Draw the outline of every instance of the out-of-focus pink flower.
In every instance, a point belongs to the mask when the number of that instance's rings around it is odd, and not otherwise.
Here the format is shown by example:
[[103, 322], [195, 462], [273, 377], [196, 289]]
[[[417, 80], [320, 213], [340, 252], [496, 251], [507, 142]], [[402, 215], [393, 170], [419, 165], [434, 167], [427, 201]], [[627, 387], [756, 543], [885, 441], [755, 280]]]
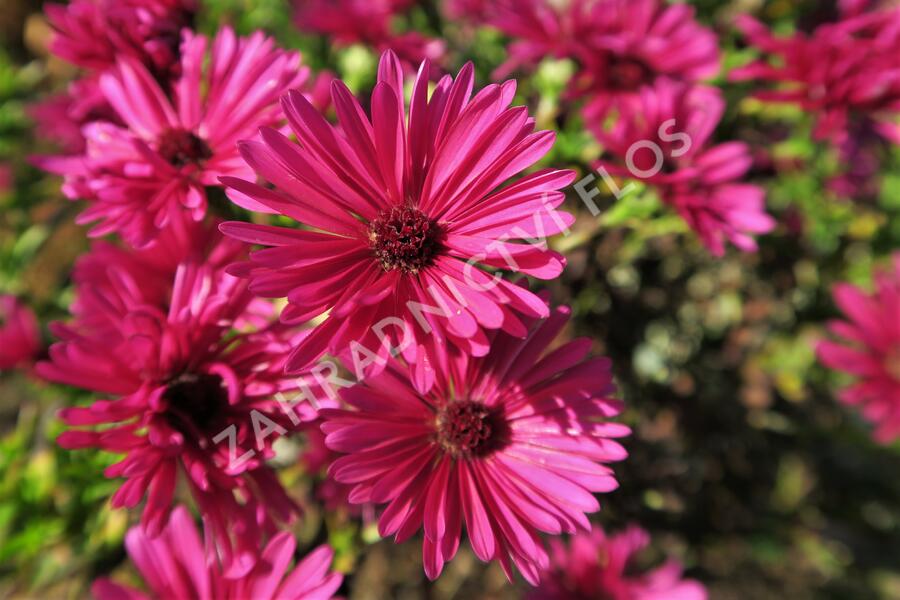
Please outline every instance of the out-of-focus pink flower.
[[413, 2], [409, 0], [293, 0], [294, 21], [298, 28], [304, 31], [327, 35], [337, 45], [365, 44], [380, 52], [394, 50], [408, 71], [426, 59], [438, 63], [442, 61], [445, 51], [443, 40], [429, 38], [415, 31], [398, 34], [393, 32], [391, 21], [408, 9]]
[[538, 532], [556, 534], [591, 528], [585, 514], [600, 510], [594, 493], [612, 491], [618, 484], [608, 463], [626, 458], [627, 453], [615, 439], [629, 434], [628, 427], [607, 420], [621, 412], [621, 402], [613, 398], [614, 388], [607, 358], [587, 358], [591, 341], [579, 338], [550, 351], [555, 337], [568, 321], [569, 308], [556, 308], [546, 320], [529, 318], [526, 336], [517, 338], [502, 331], [489, 332], [490, 353], [479, 358], [451, 347], [434, 359], [437, 383], [425, 395], [414, 388], [411, 371], [396, 361], [380, 374], [341, 392], [350, 410], [322, 409], [327, 447], [348, 455], [335, 460], [329, 471], [336, 481], [354, 486], [350, 502], [387, 504], [379, 520], [379, 533], [403, 541], [424, 527], [423, 559], [426, 576], [435, 579], [458, 549], [463, 521], [474, 553], [483, 561], [497, 560], [511, 580], [513, 564], [534, 585], [550, 561]]
[[92, 593], [99, 600], [275, 600], [327, 600], [332, 597], [342, 583], [342, 575], [328, 571], [333, 558], [333, 550], [327, 544], [316, 548], [289, 570], [297, 544], [289, 532], [282, 532], [273, 537], [262, 551], [255, 567], [240, 579], [226, 576], [213, 550], [204, 547], [195, 525], [186, 509], [180, 505], [173, 512], [169, 523], [160, 535], [156, 535], [141, 527], [133, 527], [126, 536], [125, 545], [129, 555], [144, 579], [150, 594], [114, 582], [105, 578], [99, 579], [92, 585]]
[[0, 372], [27, 365], [36, 358], [41, 349], [41, 342], [39, 324], [33, 312], [13, 296], [9, 295], [0, 295]]
[[602, 119], [620, 97], [634, 94], [644, 86], [651, 85], [660, 77], [681, 81], [694, 82], [714, 76], [720, 68], [718, 41], [714, 33], [695, 21], [694, 8], [684, 4], [671, 4], [657, 0], [574, 0], [562, 3], [549, 3], [544, 0], [502, 0], [487, 7], [484, 20], [515, 39], [509, 48], [510, 58], [496, 74], [502, 75], [521, 65], [532, 66], [547, 56], [573, 58], [580, 64], [569, 93], [586, 99], [584, 110], [587, 119]]
[[753, 164], [749, 148], [743, 143], [733, 141], [711, 146], [710, 139], [724, 112], [724, 101], [718, 89], [704, 86], [688, 85], [661, 79], [652, 87], [644, 88], [638, 95], [621, 100], [619, 118], [610, 126], [595, 121], [589, 124], [610, 157], [600, 164], [612, 173], [641, 180], [656, 186], [663, 201], [673, 207], [697, 233], [710, 251], [717, 255], [723, 254], [727, 240], [743, 251], [754, 251], [757, 247], [751, 234], [767, 233], [775, 226], [774, 220], [765, 212], [764, 189], [740, 182]]
[[900, 143], [900, 127], [893, 120], [900, 111], [900, 18], [900, 9], [871, 12], [837, 22], [821, 25], [810, 35], [796, 33], [789, 37], [775, 37], [761, 23], [746, 15], [738, 20], [737, 25], [749, 42], [764, 54], [763, 58], [731, 72], [732, 81], [756, 80], [767, 81], [778, 85], [777, 89], [758, 91], [753, 95], [765, 101], [793, 103], [816, 116], [815, 137], [839, 144], [845, 140], [855, 120], [872, 119], [879, 121], [879, 133], [896, 143]]
[[37, 365], [37, 373], [45, 379], [97, 392], [107, 398], [83, 407], [63, 409], [59, 417], [72, 428], [60, 436], [59, 443], [66, 448], [94, 447], [125, 455], [124, 459], [107, 469], [106, 476], [126, 478], [112, 499], [113, 506], [133, 508], [146, 498], [141, 521], [148, 535], [159, 535], [167, 522], [178, 478], [183, 477], [231, 574], [240, 575], [252, 568], [261, 537], [292, 518], [296, 508], [265, 461], [273, 455], [271, 444], [293, 424], [272, 395], [297, 386], [283, 375], [284, 359], [293, 334], [278, 324], [271, 304], [255, 298], [243, 281], [225, 274], [223, 265], [235, 260], [242, 246], [215, 233], [194, 232], [183, 238], [173, 237], [173, 229], [153, 248], [137, 251], [100, 243], [78, 263], [75, 272], [76, 297], [72, 324], [54, 324], [52, 331], [61, 341], [50, 348], [50, 360]]
[[611, 600], [704, 600], [708, 597], [704, 586], [696, 581], [683, 578], [681, 565], [672, 560], [649, 572], [635, 575], [630, 569], [634, 556], [649, 545], [650, 537], [645, 531], [634, 525], [621, 532], [608, 537], [602, 529], [597, 528], [587, 533], [582, 532], [572, 538], [568, 547], [560, 540], [551, 540], [551, 566], [544, 572], [541, 586], [527, 595], [528, 600], [568, 600], [574, 598], [601, 598]]
[[841, 391], [839, 397], [845, 403], [859, 408], [863, 416], [875, 426], [874, 437], [879, 442], [888, 443], [900, 437], [900, 253], [896, 253], [890, 268], [877, 272], [874, 280], [875, 290], [870, 294], [845, 282], [834, 287], [834, 300], [847, 319], [830, 321], [828, 328], [838, 341], [823, 340], [816, 346], [820, 361], [830, 368], [848, 373], [856, 378], [856, 382]]
[[720, 68], [720, 56], [718, 40], [714, 32], [696, 22], [694, 7], [681, 3], [670, 3], [659, 0], [608, 0], [593, 3], [584, 39], [576, 44], [577, 59], [581, 67], [576, 75], [574, 85], [577, 94], [587, 96], [584, 111], [586, 120], [599, 119], [606, 115], [620, 97], [629, 96], [646, 86], [651, 86], [661, 77], [675, 81], [693, 83], [715, 76]]
[[46, 157], [38, 161], [46, 169], [67, 176], [63, 190], [70, 199], [85, 198], [90, 207], [78, 217], [79, 224], [100, 221], [91, 231], [92, 237], [117, 232], [132, 245], [140, 247], [149, 244], [163, 228], [179, 225], [179, 221], [203, 219], [207, 208], [206, 186], [218, 186], [220, 176], [253, 177], [253, 173], [239, 157], [237, 141], [254, 135], [260, 126], [276, 124], [282, 117], [276, 100], [286, 90], [305, 83], [309, 69], [300, 68], [300, 55], [278, 49], [273, 40], [260, 33], [238, 39], [230, 28], [223, 28], [212, 42], [211, 52], [207, 53], [207, 38], [185, 31], [182, 47], [182, 75], [173, 85], [174, 95], [171, 101], [143, 65], [128, 56], [120, 59], [115, 68], [100, 77], [100, 89], [125, 126], [101, 121], [90, 123], [83, 130], [88, 142], [83, 157]]
[[88, 69], [100, 71], [113, 67], [122, 57], [129, 57], [144, 66], [162, 84], [179, 75], [179, 44], [182, 28], [190, 27], [197, 8], [195, 0], [74, 0], [66, 5], [50, 4], [45, 7], [46, 16], [56, 32], [50, 45], [52, 52], [68, 61]]
[[488, 86], [471, 99], [474, 78], [472, 64], [465, 65], [455, 81], [446, 75], [428, 96], [428, 65], [423, 63], [414, 86], [408, 117], [404, 107], [402, 73], [398, 58], [390, 52], [382, 56], [369, 118], [343, 83], [333, 86], [333, 101], [341, 127], [330, 125], [299, 92], [290, 92], [283, 100], [284, 109], [299, 145], [272, 128], [261, 129], [262, 141], [244, 142], [240, 148], [245, 159], [261, 177], [274, 184], [275, 189], [237, 178], [223, 178], [232, 200], [246, 209], [282, 214], [315, 228], [315, 232], [231, 221], [221, 226], [226, 235], [269, 248], [252, 253], [248, 263], [236, 265], [231, 272], [251, 278], [251, 290], [265, 297], [288, 297], [282, 320], [300, 324], [327, 312], [328, 316], [294, 351], [288, 361], [289, 371], [303, 370], [326, 352], [340, 356], [353, 354], [354, 367], [364, 364], [375, 371], [383, 367], [391, 346], [401, 349], [406, 360], [417, 365], [417, 383], [426, 390], [433, 382], [433, 371], [424, 357], [448, 341], [477, 356], [488, 352], [487, 331], [499, 329], [524, 336], [523, 316], [548, 316], [546, 304], [528, 290], [483, 271], [482, 267], [504, 269], [548, 280], [560, 275], [565, 258], [541, 244], [519, 244], [519, 240], [557, 234], [573, 222], [570, 214], [555, 211], [565, 198], [558, 190], [572, 181], [574, 172], [544, 169], [499, 188], [548, 152], [554, 141], [553, 131], [536, 132], [525, 107], [508, 108], [516, 90], [514, 82]]

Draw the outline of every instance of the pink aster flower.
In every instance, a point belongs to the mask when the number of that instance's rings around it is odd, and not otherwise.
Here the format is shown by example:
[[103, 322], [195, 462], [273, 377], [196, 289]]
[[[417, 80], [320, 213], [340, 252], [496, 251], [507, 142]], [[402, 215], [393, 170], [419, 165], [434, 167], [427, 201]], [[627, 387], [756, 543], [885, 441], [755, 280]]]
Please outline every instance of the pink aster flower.
[[424, 62], [416, 80], [408, 113], [404, 110], [402, 76], [398, 59], [391, 51], [382, 56], [369, 119], [343, 83], [333, 85], [333, 102], [341, 127], [330, 125], [301, 94], [291, 91], [282, 104], [299, 145], [272, 128], [261, 129], [261, 141], [244, 142], [240, 148], [246, 161], [276, 189], [234, 178], [223, 178], [233, 200], [244, 208], [285, 215], [315, 229], [303, 230], [235, 222], [222, 224], [223, 233], [244, 241], [272, 247], [252, 253], [249, 262], [235, 267], [233, 273], [251, 278], [251, 291], [266, 297], [288, 297], [282, 320], [299, 324], [329, 312], [327, 317], [293, 352], [287, 364], [290, 371], [302, 370], [326, 352], [340, 356], [354, 354], [354, 363], [380, 369], [390, 349], [402, 350], [407, 361], [418, 363], [417, 381], [425, 390], [434, 377], [422, 353], [448, 341], [478, 356], [488, 352], [487, 331], [499, 329], [524, 336], [523, 316], [547, 316], [547, 305], [526, 289], [483, 271], [482, 267], [505, 269], [549, 280], [560, 274], [565, 258], [534, 240], [558, 233], [572, 223], [572, 216], [554, 210], [565, 198], [558, 190], [572, 181], [574, 172], [544, 169], [514, 181], [509, 180], [538, 160], [553, 146], [553, 132], [536, 132], [525, 107], [510, 108], [515, 82], [487, 86], [472, 98], [473, 66], [465, 65], [455, 80], [444, 76], [428, 97], [428, 65]]
[[327, 545], [319, 546], [289, 570], [297, 543], [289, 532], [282, 532], [273, 537], [262, 552], [254, 568], [241, 578], [231, 578], [226, 575], [213, 552], [204, 547], [195, 525], [186, 509], [180, 505], [173, 512], [169, 523], [160, 535], [155, 535], [141, 527], [133, 527], [126, 535], [125, 545], [129, 555], [149, 588], [149, 594], [104, 578], [96, 580], [91, 591], [98, 600], [250, 600], [326, 600], [333, 597], [342, 582], [342, 575], [328, 571], [333, 557], [333, 550]]
[[253, 177], [253, 173], [239, 157], [236, 141], [253, 135], [260, 125], [274, 125], [282, 118], [276, 100], [285, 90], [301, 85], [307, 79], [308, 69], [300, 67], [300, 54], [276, 49], [274, 41], [260, 33], [238, 39], [230, 28], [222, 28], [207, 54], [207, 38], [184, 31], [181, 62], [182, 74], [173, 85], [174, 96], [171, 101], [146, 68], [136, 60], [124, 55], [113, 70], [100, 76], [100, 89], [125, 126], [101, 121], [88, 124], [83, 130], [88, 143], [84, 156], [42, 159], [41, 165], [67, 177], [63, 190], [70, 199], [85, 198], [90, 207], [79, 216], [78, 223], [101, 221], [90, 232], [95, 237], [117, 232], [134, 246], [145, 246], [157, 236], [158, 230], [189, 218], [199, 222], [207, 211], [206, 187], [217, 185], [220, 176]]
[[632, 563], [636, 555], [649, 545], [650, 537], [645, 531], [634, 525], [621, 532], [608, 537], [602, 529], [596, 528], [588, 533], [580, 533], [572, 538], [568, 547], [559, 540], [551, 540], [552, 563], [545, 573], [540, 587], [527, 595], [528, 600], [567, 600], [573, 598], [602, 598], [610, 600], [704, 600], [708, 597], [704, 586], [696, 581], [683, 578], [681, 565], [672, 560], [649, 572], [640, 575], [634, 573]]
[[881, 10], [819, 26], [811, 35], [796, 33], [789, 37], [775, 37], [762, 24], [746, 15], [739, 19], [737, 25], [750, 43], [764, 53], [765, 57], [730, 73], [732, 80], [768, 81], [779, 85], [778, 89], [757, 91], [754, 95], [762, 100], [795, 104], [816, 116], [815, 137], [841, 143], [857, 119], [871, 119], [878, 120], [881, 134], [900, 144], [900, 126], [892, 122], [900, 110], [900, 35], [900, 8], [892, 10]]
[[712, 145], [710, 139], [723, 114], [725, 103], [718, 89], [704, 86], [690, 86], [662, 79], [652, 88], [644, 88], [637, 96], [621, 101], [621, 117], [608, 127], [602, 121], [588, 124], [609, 155], [600, 164], [612, 173], [642, 180], [656, 187], [663, 201], [674, 208], [699, 236], [710, 251], [717, 255], [723, 254], [726, 240], [745, 251], [755, 251], [757, 247], [752, 235], [770, 231], [776, 223], [765, 211], [764, 189], [741, 181], [753, 164], [749, 148], [742, 142], [729, 142]]
[[546, 320], [529, 319], [528, 334], [523, 340], [501, 331], [490, 332], [491, 351], [481, 358], [454, 349], [436, 358], [437, 383], [425, 395], [414, 388], [411, 372], [396, 361], [380, 374], [341, 392], [350, 409], [322, 409], [327, 446], [346, 455], [333, 462], [330, 473], [336, 481], [354, 485], [350, 502], [387, 504], [379, 520], [379, 533], [402, 541], [424, 528], [423, 557], [426, 576], [435, 579], [458, 549], [463, 522], [475, 554], [483, 561], [497, 560], [510, 578], [513, 563], [533, 585], [550, 562], [538, 532], [557, 534], [591, 528], [585, 514], [600, 509], [594, 493], [611, 491], [618, 486], [611, 469], [603, 463], [624, 459], [627, 452], [613, 439], [629, 434], [627, 426], [607, 421], [621, 411], [621, 402], [615, 399], [609, 361], [604, 358], [586, 359], [591, 340], [578, 339], [549, 351], [554, 339], [569, 319], [569, 308], [556, 308]]
[[588, 119], [601, 119], [620, 97], [632, 95], [644, 86], [653, 84], [659, 76], [690, 83], [715, 76], [720, 66], [718, 40], [714, 33], [696, 22], [694, 8], [682, 3], [671, 4], [658, 0], [574, 0], [558, 3], [541, 0], [500, 0], [485, 9], [485, 21], [509, 35], [514, 41], [509, 48], [510, 59], [498, 70], [497, 75], [502, 75], [521, 65], [532, 66], [547, 56], [574, 58], [580, 67], [571, 85], [570, 94], [586, 98], [585, 114]]
[[195, 0], [74, 0], [66, 5], [50, 4], [45, 7], [46, 15], [55, 32], [51, 45], [51, 51], [62, 58], [87, 69], [101, 71], [114, 66], [121, 57], [126, 56], [144, 65], [163, 85], [179, 73], [179, 42], [182, 28], [190, 26], [197, 8]]
[[72, 308], [75, 318], [71, 325], [55, 324], [52, 331], [61, 341], [50, 348], [50, 360], [38, 364], [37, 373], [45, 379], [96, 392], [105, 396], [86, 407], [66, 408], [59, 415], [71, 428], [57, 440], [67, 449], [94, 447], [126, 456], [106, 470], [106, 476], [126, 479], [111, 500], [114, 507], [134, 508], [146, 497], [141, 521], [149, 536], [160, 534], [166, 524], [181, 473], [231, 574], [245, 573], [252, 565], [262, 534], [274, 533], [276, 524], [291, 520], [296, 508], [264, 461], [272, 456], [272, 442], [292, 425], [272, 394], [295, 387], [282, 373], [291, 334], [274, 321], [271, 306], [250, 294], [245, 282], [225, 274], [223, 266], [236, 258], [241, 245], [208, 235], [186, 237], [194, 243], [165, 276], [174, 243], [135, 252], [103, 244], [80, 260], [74, 275], [77, 299]]
[[410, 8], [413, 0], [293, 0], [294, 21], [298, 28], [304, 31], [327, 35], [330, 41], [342, 46], [360, 43], [370, 46], [378, 52], [394, 50], [405, 66], [413, 68], [424, 60], [441, 61], [445, 52], [445, 46], [442, 40], [429, 38], [415, 31], [400, 34], [394, 32], [391, 22]]
[[659, 0], [607, 0], [593, 3], [586, 34], [576, 45], [577, 59], [581, 65], [574, 83], [577, 93], [588, 97], [584, 110], [586, 119], [600, 119], [623, 96], [627, 97], [662, 77], [670, 80], [693, 83], [716, 76], [720, 68], [719, 44], [716, 34], [695, 20], [695, 8], [683, 3], [670, 3]]
[[33, 312], [13, 296], [9, 295], [0, 295], [0, 371], [10, 370], [28, 364], [36, 358], [42, 347], [41, 342], [39, 324]]
[[841, 391], [839, 397], [846, 404], [859, 407], [864, 417], [875, 425], [874, 437], [879, 442], [888, 443], [900, 437], [900, 252], [893, 256], [893, 267], [876, 273], [874, 291], [870, 294], [845, 282], [834, 287], [834, 300], [847, 319], [829, 322], [829, 329], [837, 341], [824, 340], [817, 345], [818, 358], [828, 367], [856, 377], [856, 382]]

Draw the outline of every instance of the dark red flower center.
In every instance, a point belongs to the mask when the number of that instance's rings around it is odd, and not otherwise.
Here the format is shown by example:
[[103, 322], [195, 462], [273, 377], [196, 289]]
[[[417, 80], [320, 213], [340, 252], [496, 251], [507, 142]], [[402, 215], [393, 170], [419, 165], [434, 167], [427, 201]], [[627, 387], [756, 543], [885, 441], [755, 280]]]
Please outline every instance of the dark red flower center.
[[653, 71], [647, 67], [644, 63], [639, 60], [629, 57], [613, 56], [608, 65], [608, 80], [610, 87], [617, 90], [632, 91], [638, 90], [642, 84], [649, 83], [653, 78]]
[[438, 224], [417, 208], [409, 206], [396, 206], [384, 211], [370, 223], [369, 232], [370, 245], [376, 257], [386, 271], [399, 269], [406, 273], [415, 273], [431, 264], [441, 245], [442, 231]]
[[209, 374], [188, 374], [178, 376], [169, 383], [163, 396], [166, 403], [165, 417], [173, 428], [189, 436], [207, 432], [218, 433], [213, 431], [228, 404], [227, 392], [220, 376]]
[[436, 419], [437, 441], [443, 450], [455, 458], [468, 458], [486, 455], [497, 449], [505, 438], [507, 426], [501, 413], [479, 402], [468, 400], [449, 403], [440, 410]]
[[190, 164], [197, 164], [212, 157], [213, 153], [205, 141], [191, 132], [183, 129], [168, 129], [161, 134], [158, 139], [158, 153], [169, 163], [176, 167], [180, 167]]

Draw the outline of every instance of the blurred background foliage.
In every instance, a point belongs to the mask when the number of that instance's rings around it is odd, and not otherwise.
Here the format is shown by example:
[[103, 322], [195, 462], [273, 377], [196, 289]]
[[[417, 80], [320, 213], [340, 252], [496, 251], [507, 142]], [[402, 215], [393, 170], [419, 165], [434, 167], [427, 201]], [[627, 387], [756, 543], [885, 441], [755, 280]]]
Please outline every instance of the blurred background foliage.
[[[610, 194], [597, 198], [603, 212], [595, 218], [572, 192], [566, 207], [579, 216], [570, 233], [554, 242], [570, 259], [563, 278], [551, 284], [555, 301], [572, 304], [576, 316], [568, 334], [593, 336], [597, 351], [612, 356], [634, 434], [627, 444], [631, 457], [616, 467], [622, 488], [607, 496], [597, 520], [612, 531], [636, 521], [653, 534], [655, 549], [646, 560], [674, 554], [709, 587], [712, 598], [900, 598], [900, 449], [871, 442], [865, 423], [835, 402], [831, 390], [842, 381], [815, 362], [812, 345], [835, 312], [829, 289], [836, 280], [867, 284], [873, 268], [900, 246], [900, 148], [885, 150], [884, 168], [870, 197], [853, 200], [836, 195], [826, 184], [839, 167], [835, 150], [810, 140], [810, 116], [797, 110], [765, 106], [746, 97], [747, 88], [720, 80], [730, 107], [716, 135], [750, 142], [759, 161], [751, 178], [767, 188], [768, 206], [780, 227], [760, 240], [760, 253], [711, 257], [681, 221], [646, 188], [637, 186], [618, 201]], [[106, 500], [116, 486], [101, 475], [113, 457], [90, 451], [66, 452], [55, 446], [57, 408], [80, 400], [71, 391], [42, 384], [21, 373], [0, 375], [0, 597], [80, 598], [95, 576], [113, 571], [126, 580], [134, 577], [120, 544], [132, 516], [109, 509]], [[53, 149], [35, 134], [26, 109], [28, 104], [64, 88], [76, 72], [46, 52], [50, 33], [37, 0], [0, 0], [0, 165], [11, 165], [14, 185], [0, 192], [0, 293], [15, 293], [30, 302], [44, 323], [65, 317], [71, 293], [68, 275], [74, 259], [87, 247], [83, 230], [72, 224], [77, 207], [61, 198], [58, 181], [29, 165], [28, 156]], [[435, 584], [424, 579], [417, 545], [379, 541], [368, 515], [328, 514], [311, 499], [321, 473], [307, 473], [295, 458], [305, 442], [299, 438], [282, 452], [284, 479], [308, 509], [296, 532], [307, 547], [327, 539], [338, 549], [337, 568], [350, 573], [342, 593], [351, 598], [506, 598], [520, 595], [495, 567], [485, 567], [464, 549]], [[198, 28], [210, 33], [227, 21], [244, 33], [261, 27], [287, 46], [300, 48], [312, 68], [332, 70], [363, 96], [372, 84], [377, 56], [362, 46], [335, 50], [324, 38], [302, 35], [292, 28], [287, 0], [204, 0]], [[542, 128], [556, 128], [559, 140], [545, 163], [586, 172], [601, 150], [561, 92], [575, 65], [547, 60], [533, 76], [520, 78], [519, 100], [530, 105]], [[419, 3], [397, 27], [418, 29], [448, 41], [451, 70], [472, 59], [482, 85], [505, 56], [505, 41], [498, 33], [440, 19], [434, 1]], [[785, 32], [804, 25], [827, 3], [815, 1], [695, 1], [701, 20], [719, 31], [727, 67], [750, 59], [728, 24], [735, 13], [750, 10]]]

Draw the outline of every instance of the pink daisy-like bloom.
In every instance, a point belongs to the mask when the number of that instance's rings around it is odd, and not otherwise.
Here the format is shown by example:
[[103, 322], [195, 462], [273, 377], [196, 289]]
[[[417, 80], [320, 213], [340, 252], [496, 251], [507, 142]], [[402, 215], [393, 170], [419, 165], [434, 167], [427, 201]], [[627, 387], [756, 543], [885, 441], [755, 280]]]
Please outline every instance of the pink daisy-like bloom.
[[51, 44], [51, 51], [65, 60], [91, 70], [102, 71], [115, 65], [121, 56], [131, 57], [143, 65], [163, 84], [179, 74], [179, 42], [182, 28], [190, 27], [197, 9], [195, 0], [74, 0], [66, 5], [50, 4], [45, 7], [47, 18], [55, 31]]
[[91, 593], [100, 600], [329, 600], [341, 585], [342, 575], [328, 571], [333, 558], [333, 550], [327, 545], [318, 546], [289, 570], [297, 544], [289, 532], [282, 532], [273, 537], [263, 550], [254, 568], [241, 578], [228, 578], [213, 551], [204, 547], [196, 527], [187, 510], [180, 506], [173, 510], [170, 522], [160, 535], [153, 535], [142, 527], [133, 527], [126, 535], [125, 545], [129, 555], [146, 582], [151, 594], [102, 578], [94, 582]]
[[282, 117], [276, 100], [286, 90], [304, 84], [310, 71], [300, 67], [300, 54], [277, 49], [273, 40], [260, 33], [239, 39], [230, 28], [220, 30], [207, 53], [207, 38], [184, 30], [181, 51], [182, 74], [174, 83], [171, 101], [143, 64], [128, 56], [121, 57], [115, 68], [100, 77], [100, 89], [125, 126], [101, 121], [88, 124], [83, 130], [88, 143], [84, 156], [45, 158], [39, 162], [46, 169], [67, 176], [63, 190], [70, 199], [85, 198], [90, 207], [79, 216], [78, 223], [100, 221], [91, 231], [92, 237], [117, 232], [134, 246], [145, 246], [153, 240], [161, 229], [189, 219], [200, 221], [207, 211], [206, 187], [218, 185], [219, 176], [253, 177], [253, 173], [239, 157], [236, 141], [252, 136], [260, 125], [276, 125]]
[[515, 82], [487, 86], [472, 99], [473, 65], [465, 65], [455, 80], [445, 75], [428, 98], [427, 62], [419, 69], [408, 114], [404, 109], [402, 75], [398, 58], [391, 51], [382, 56], [369, 119], [344, 84], [335, 81], [332, 96], [340, 127], [329, 124], [299, 92], [289, 92], [282, 104], [299, 145], [272, 128], [261, 129], [261, 141], [242, 142], [241, 153], [254, 170], [276, 189], [235, 178], [223, 178], [232, 199], [244, 208], [289, 216], [315, 230], [302, 230], [235, 222], [222, 224], [223, 233], [248, 242], [272, 247], [251, 253], [249, 262], [235, 266], [231, 272], [251, 278], [250, 290], [264, 297], [288, 297], [282, 320], [299, 324], [329, 312], [327, 317], [291, 354], [288, 371], [301, 371], [326, 352], [339, 356], [354, 355], [354, 364], [381, 369], [391, 349], [401, 349], [406, 361], [418, 364], [416, 382], [426, 390], [434, 378], [425, 356], [448, 341], [477, 356], [488, 351], [487, 331], [502, 329], [515, 335], [526, 335], [522, 316], [547, 316], [547, 305], [526, 289], [485, 272], [481, 267], [505, 269], [544, 279], [556, 278], [564, 267], [564, 257], [533, 240], [558, 233], [573, 222], [570, 214], [554, 211], [565, 199], [560, 189], [573, 181], [574, 172], [546, 168], [510, 183], [510, 179], [539, 160], [553, 145], [554, 132], [536, 132], [525, 107], [508, 108], [515, 91]]
[[12, 295], [0, 295], [0, 371], [10, 370], [28, 364], [36, 358], [42, 348], [39, 324], [33, 312]]
[[77, 298], [73, 305], [74, 323], [53, 325], [53, 332], [61, 341], [50, 348], [50, 360], [37, 364], [37, 373], [45, 379], [92, 391], [109, 398], [60, 411], [60, 419], [73, 428], [60, 435], [58, 442], [69, 449], [95, 447], [126, 456], [106, 470], [106, 476], [126, 479], [112, 498], [112, 506], [134, 508], [145, 498], [141, 521], [149, 536], [160, 534], [167, 521], [180, 473], [204, 517], [209, 531], [232, 575], [244, 573], [251, 567], [262, 535], [275, 532], [277, 523], [288, 522], [297, 510], [264, 460], [273, 457], [272, 443], [292, 426], [288, 417], [272, 394], [297, 387], [283, 375], [284, 360], [292, 335], [276, 322], [271, 304], [254, 298], [244, 281], [226, 274], [223, 266], [237, 258], [241, 245], [217, 235], [193, 233], [177, 265], [166, 273], [166, 266], [177, 256], [178, 240], [162, 239], [159, 246], [137, 252], [102, 243], [80, 260], [74, 274]]
[[762, 187], [740, 182], [752, 165], [751, 152], [745, 143], [727, 142], [711, 146], [710, 139], [724, 112], [725, 103], [718, 89], [704, 86], [688, 85], [661, 79], [651, 88], [645, 88], [637, 95], [620, 103], [620, 117], [610, 126], [594, 121], [589, 126], [610, 156], [599, 164], [614, 174], [639, 179], [655, 186], [664, 202], [673, 207], [700, 237], [705, 246], [715, 255], [723, 255], [727, 240], [743, 251], [756, 251], [757, 245], [751, 234], [761, 234], [772, 230], [776, 223], [765, 211], [765, 196]]
[[693, 83], [716, 76], [720, 69], [720, 56], [718, 39], [715, 33], [699, 24], [695, 18], [695, 8], [684, 3], [670, 3], [659, 0], [608, 0], [592, 4], [586, 36], [576, 44], [576, 58], [581, 65], [573, 85], [577, 94], [587, 96], [584, 113], [587, 120], [603, 118], [622, 96], [628, 97], [647, 86], [651, 86], [660, 78], [689, 83]]
[[859, 407], [863, 416], [875, 426], [874, 437], [879, 442], [888, 443], [900, 437], [900, 253], [896, 253], [891, 268], [877, 272], [874, 279], [874, 291], [868, 294], [861, 289], [844, 282], [834, 287], [834, 300], [847, 319], [831, 321], [828, 326], [836, 341], [822, 340], [817, 344], [817, 353], [821, 362], [829, 368], [844, 372], [856, 378], [855, 382], [841, 391], [839, 395], [840, 400], [849, 405]]
[[335, 460], [329, 471], [336, 481], [354, 486], [350, 502], [387, 504], [379, 520], [379, 533], [401, 542], [424, 528], [423, 559], [426, 575], [434, 580], [458, 549], [463, 521], [474, 553], [483, 561], [497, 560], [511, 579], [513, 563], [533, 585], [550, 562], [538, 532], [557, 534], [591, 528], [586, 514], [600, 509], [595, 492], [608, 492], [618, 487], [612, 469], [603, 463], [625, 459], [627, 453], [615, 439], [630, 434], [627, 426], [607, 421], [621, 411], [622, 403], [612, 397], [614, 391], [608, 358], [586, 358], [592, 342], [587, 339], [575, 340], [549, 351], [555, 337], [569, 320], [569, 308], [556, 308], [546, 320], [529, 319], [528, 334], [523, 340], [501, 331], [490, 332], [491, 351], [481, 358], [453, 349], [437, 358], [437, 381], [429, 393], [418, 392], [411, 381], [412, 373], [396, 361], [380, 374], [341, 392], [348, 409], [322, 409], [327, 446], [348, 455]]
[[327, 35], [330, 41], [342, 46], [360, 43], [370, 46], [378, 52], [393, 50], [407, 68], [413, 68], [424, 60], [441, 61], [445, 52], [445, 46], [442, 40], [429, 38], [413, 30], [402, 34], [394, 33], [391, 22], [410, 8], [412, 0], [293, 0], [294, 21], [298, 28], [304, 31]]
[[765, 54], [763, 58], [731, 72], [730, 79], [738, 81], [768, 81], [779, 85], [778, 89], [758, 91], [754, 94], [760, 100], [795, 104], [816, 116], [815, 137], [839, 144], [849, 135], [849, 131], [859, 119], [877, 120], [880, 134], [900, 144], [900, 126], [893, 121], [900, 110], [900, 42], [900, 8], [865, 13], [855, 17], [819, 26], [810, 36], [799, 32], [789, 37], [775, 37], [760, 23], [745, 14], [736, 23], [749, 43]]
[[551, 540], [551, 566], [545, 571], [540, 587], [527, 595], [528, 600], [566, 600], [600, 598], [611, 600], [704, 600], [708, 597], [704, 586], [696, 581], [683, 578], [681, 564], [671, 559], [658, 568], [643, 574], [633, 574], [631, 567], [634, 557], [649, 545], [650, 539], [648, 533], [636, 526], [632, 526], [621, 532], [608, 537], [600, 527], [588, 533], [580, 533], [572, 538], [568, 546], [559, 540]]
[[696, 21], [694, 8], [685, 4], [672, 4], [656, 0], [573, 0], [562, 3], [549, 3], [543, 0], [502, 0], [487, 7], [485, 21], [515, 39], [509, 49], [510, 58], [496, 74], [502, 75], [521, 65], [532, 66], [547, 56], [574, 58], [580, 65], [570, 87], [570, 95], [587, 98], [584, 110], [587, 119], [598, 119], [606, 115], [620, 97], [632, 95], [645, 86], [652, 85], [659, 77], [688, 82], [696, 82], [716, 75], [721, 67], [717, 36]]

